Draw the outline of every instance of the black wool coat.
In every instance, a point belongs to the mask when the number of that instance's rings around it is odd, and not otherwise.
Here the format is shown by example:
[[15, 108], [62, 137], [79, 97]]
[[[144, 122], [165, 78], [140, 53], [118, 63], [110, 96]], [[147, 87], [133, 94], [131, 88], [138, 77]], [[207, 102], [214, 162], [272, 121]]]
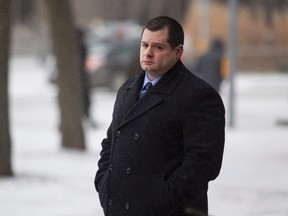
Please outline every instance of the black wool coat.
[[113, 216], [202, 216], [208, 215], [207, 198], [208, 182], [214, 179], [218, 176], [221, 167], [224, 144], [225, 113], [223, 104], [219, 95], [213, 88], [186, 69], [182, 62], [178, 61], [141, 100], [137, 99], [144, 80], [144, 72], [137, 77], [129, 79], [119, 90], [116, 99], [113, 114], [113, 120], [107, 132], [107, 137], [102, 142], [102, 149], [95, 179], [95, 187], [99, 194], [101, 204], [106, 215]]

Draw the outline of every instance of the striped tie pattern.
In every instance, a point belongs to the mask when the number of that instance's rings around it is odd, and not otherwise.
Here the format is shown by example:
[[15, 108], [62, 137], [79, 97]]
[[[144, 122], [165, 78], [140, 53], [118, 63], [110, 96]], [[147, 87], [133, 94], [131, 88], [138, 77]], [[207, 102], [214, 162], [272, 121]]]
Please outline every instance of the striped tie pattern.
[[146, 84], [143, 88], [140, 93], [140, 98], [142, 98], [147, 92], [148, 91], [153, 87], [153, 84], [150, 82], [146, 83]]

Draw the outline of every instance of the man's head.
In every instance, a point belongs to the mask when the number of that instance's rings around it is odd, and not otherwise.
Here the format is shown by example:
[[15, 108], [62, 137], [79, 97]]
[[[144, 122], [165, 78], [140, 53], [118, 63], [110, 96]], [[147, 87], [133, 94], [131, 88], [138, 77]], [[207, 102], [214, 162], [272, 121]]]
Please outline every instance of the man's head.
[[167, 40], [169, 44], [170, 44], [172, 48], [176, 48], [177, 46], [181, 44], [184, 45], [184, 32], [182, 26], [175, 20], [169, 17], [165, 16], [158, 16], [160, 17], [156, 17], [148, 21], [144, 27], [143, 32], [146, 28], [147, 29], [153, 32], [161, 30], [167, 27], [168, 29], [168, 36]]
[[150, 79], [154, 79], [157, 77], [161, 76], [169, 70], [180, 58], [183, 52], [184, 34], [183, 30], [180, 24], [175, 20], [169, 17], [163, 16], [154, 18], [148, 21], [144, 28], [142, 33], [140, 55], [140, 61], [142, 69], [146, 71]]

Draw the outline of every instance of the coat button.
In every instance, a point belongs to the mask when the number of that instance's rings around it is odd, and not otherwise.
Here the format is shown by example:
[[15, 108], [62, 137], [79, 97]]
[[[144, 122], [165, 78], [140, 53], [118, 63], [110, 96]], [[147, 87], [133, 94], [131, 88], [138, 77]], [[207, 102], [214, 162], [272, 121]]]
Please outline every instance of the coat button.
[[139, 138], [139, 134], [137, 133], [135, 133], [133, 138], [134, 140], [138, 140]]
[[108, 201], [108, 205], [111, 206], [112, 206], [113, 202], [112, 199], [109, 199]]
[[125, 204], [125, 208], [128, 210], [130, 207], [129, 203], [127, 201]]
[[130, 167], [127, 167], [126, 169], [126, 173], [127, 175], [131, 174], [132, 171]]
[[109, 166], [109, 170], [112, 171], [113, 169], [113, 164], [110, 164]]
[[119, 137], [121, 133], [119, 132], [121, 131], [116, 131], [115, 136], [118, 137]]

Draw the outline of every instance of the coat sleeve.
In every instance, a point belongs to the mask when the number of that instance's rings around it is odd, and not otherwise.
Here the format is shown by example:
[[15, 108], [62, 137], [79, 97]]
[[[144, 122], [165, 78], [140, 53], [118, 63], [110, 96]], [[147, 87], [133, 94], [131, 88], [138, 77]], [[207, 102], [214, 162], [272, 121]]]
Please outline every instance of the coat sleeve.
[[129, 79], [121, 86], [117, 94], [116, 99], [114, 105], [112, 117], [112, 121], [107, 131], [107, 137], [103, 139], [101, 144], [102, 148], [102, 149], [100, 153], [100, 158], [98, 162], [98, 170], [95, 177], [94, 184], [97, 191], [98, 192], [100, 191], [99, 190], [103, 184], [105, 178], [103, 178], [107, 172], [109, 168], [110, 158], [113, 139], [112, 131], [113, 125], [117, 125], [118, 120], [116, 120], [120, 117], [117, 117], [118, 112], [117, 109], [118, 111], [117, 105], [118, 107], [120, 103], [116, 102], [123, 99], [119, 99], [119, 98], [123, 98], [122, 94], [126, 91], [127, 86], [129, 86], [132, 79]]
[[109, 167], [109, 163], [111, 150], [111, 142], [112, 144], [111, 137], [111, 124], [107, 131], [107, 138], [104, 138], [101, 144], [102, 148], [101, 152], [100, 153], [100, 158], [98, 162], [98, 170], [96, 173], [95, 179], [94, 182], [95, 188], [99, 193], [99, 184]]
[[222, 160], [224, 146], [225, 120], [225, 112], [223, 103], [218, 93], [212, 89], [208, 88], [208, 89], [199, 90], [188, 102], [183, 113], [183, 122], [182, 126], [184, 154], [184, 162], [175, 171], [171, 177], [165, 182], [164, 194], [166, 206], [176, 209], [193, 207], [199, 198], [207, 196], [208, 182], [216, 178], [220, 171]]

